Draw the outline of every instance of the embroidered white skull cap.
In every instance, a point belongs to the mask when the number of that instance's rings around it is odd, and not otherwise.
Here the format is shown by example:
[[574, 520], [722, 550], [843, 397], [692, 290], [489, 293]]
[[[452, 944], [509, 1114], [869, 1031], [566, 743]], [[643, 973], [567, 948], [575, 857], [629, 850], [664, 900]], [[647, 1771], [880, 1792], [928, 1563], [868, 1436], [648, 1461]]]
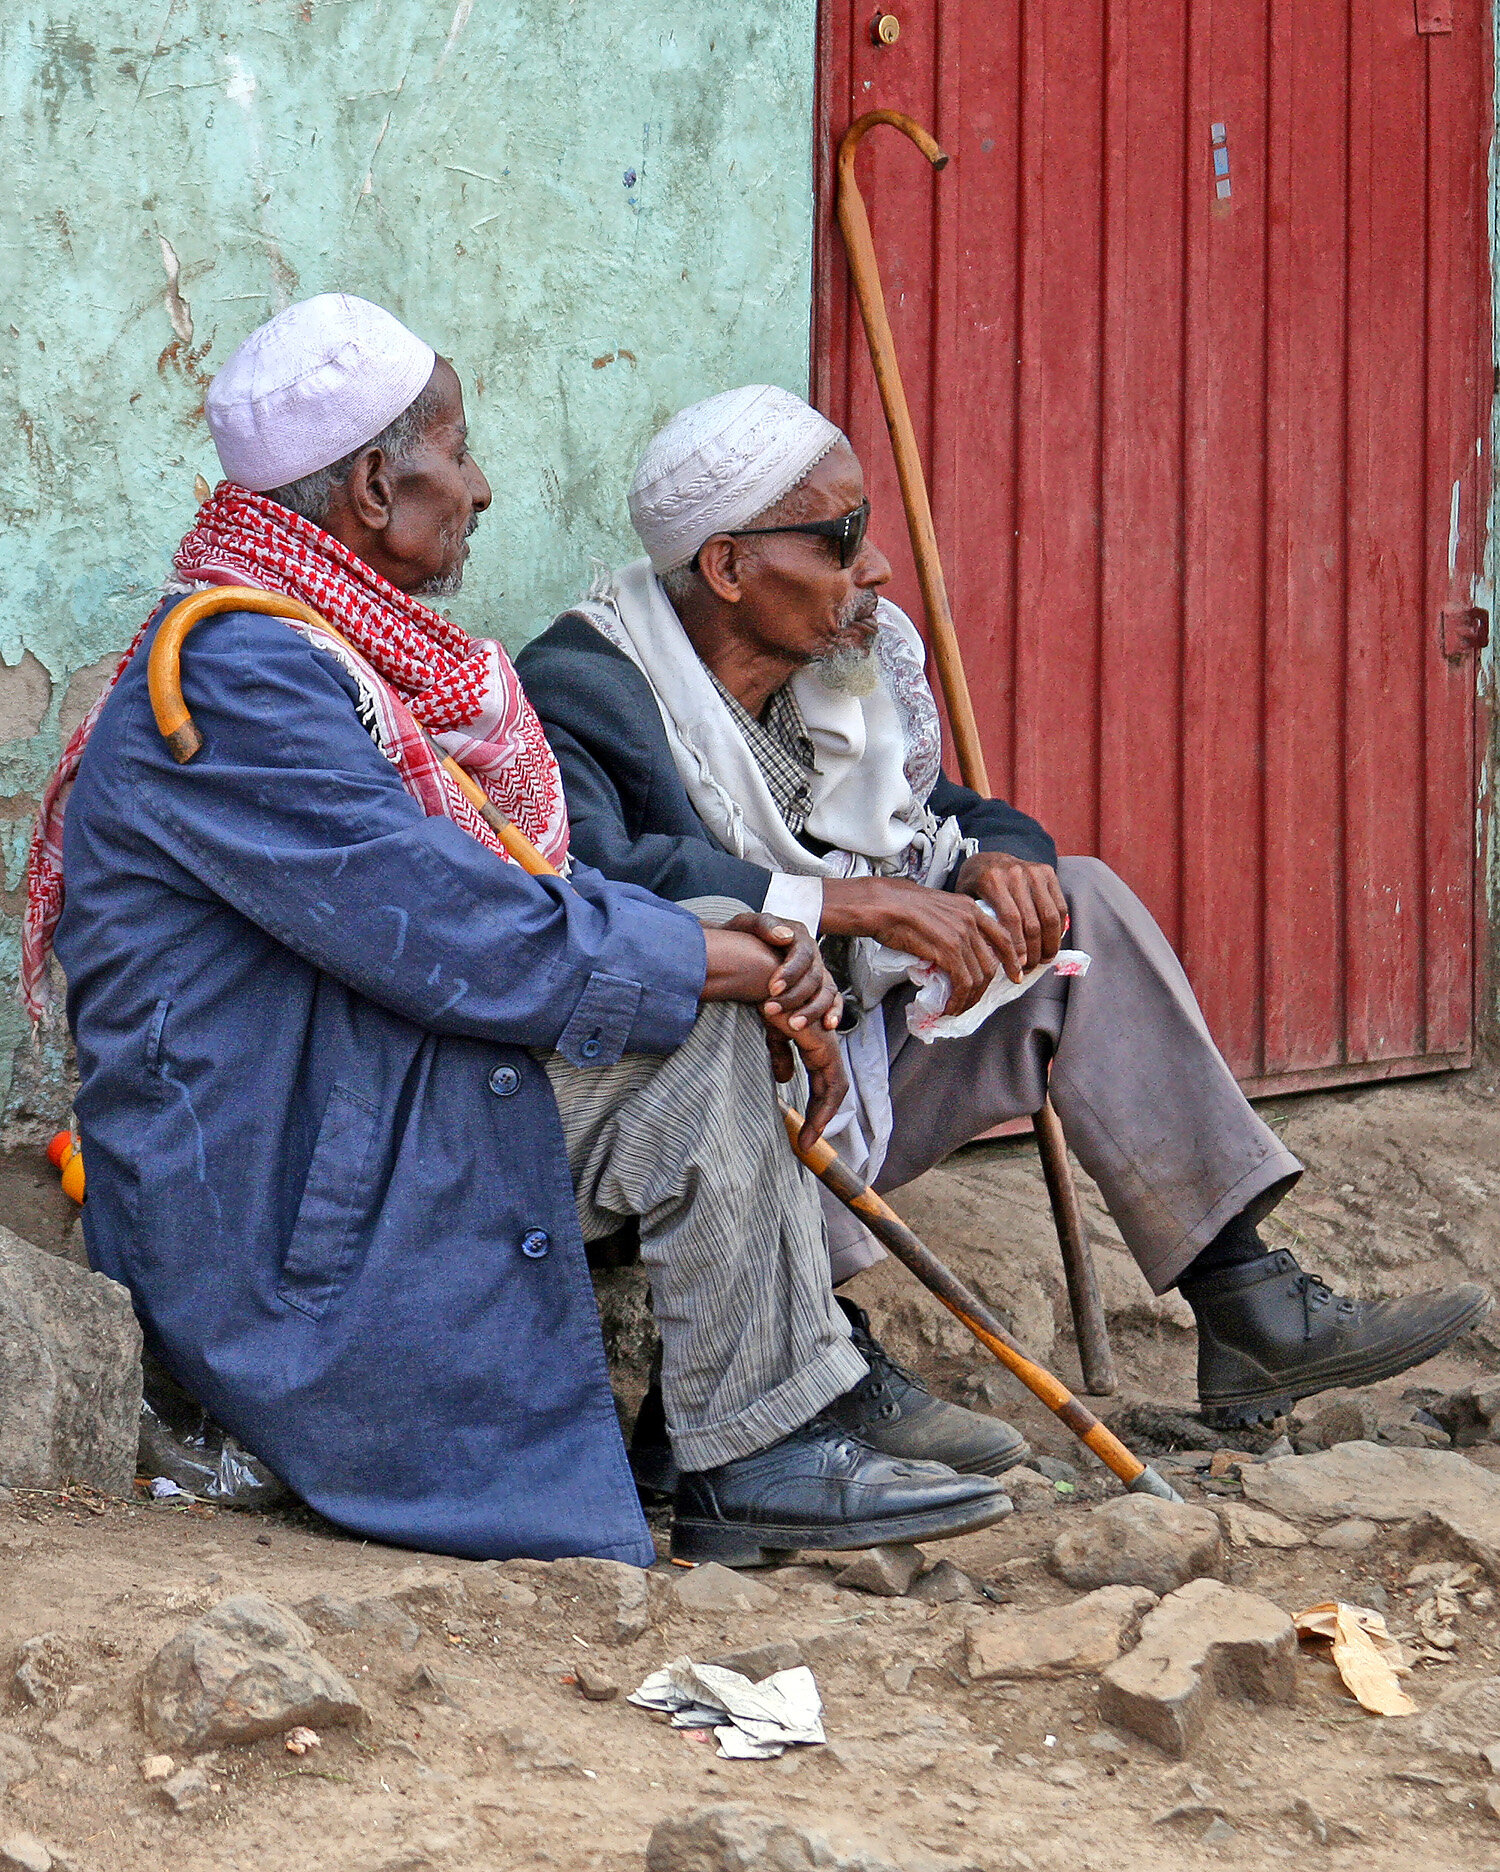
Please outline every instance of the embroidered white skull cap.
[[323, 294], [292, 305], [250, 333], [213, 378], [206, 397], [206, 418], [226, 477], [256, 492], [278, 488], [335, 462], [378, 435], [424, 389], [435, 364], [435, 352], [384, 309], [350, 294]]
[[776, 386], [756, 384], [718, 394], [680, 411], [658, 432], [644, 453], [627, 496], [631, 520], [658, 574], [688, 563], [710, 536], [746, 526], [793, 488], [843, 437], [841, 431], [800, 397]]

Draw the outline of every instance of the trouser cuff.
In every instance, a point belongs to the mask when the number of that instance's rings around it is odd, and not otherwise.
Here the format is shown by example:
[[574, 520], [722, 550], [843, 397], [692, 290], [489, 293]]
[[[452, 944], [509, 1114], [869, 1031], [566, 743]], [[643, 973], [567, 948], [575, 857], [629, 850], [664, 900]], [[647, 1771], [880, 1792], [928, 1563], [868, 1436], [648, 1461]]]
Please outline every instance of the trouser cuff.
[[1141, 1269], [1157, 1296], [1172, 1288], [1196, 1258], [1237, 1215], [1246, 1214], [1250, 1223], [1257, 1223], [1273, 1209], [1302, 1176], [1302, 1167], [1289, 1153], [1282, 1159], [1272, 1158], [1255, 1169], [1222, 1196], [1192, 1230], [1167, 1253]]
[[836, 1398], [848, 1392], [868, 1374], [868, 1366], [846, 1337], [833, 1342], [813, 1361], [744, 1410], [718, 1422], [688, 1430], [669, 1429], [673, 1452], [679, 1469], [700, 1470], [713, 1468], [764, 1449], [801, 1427]]

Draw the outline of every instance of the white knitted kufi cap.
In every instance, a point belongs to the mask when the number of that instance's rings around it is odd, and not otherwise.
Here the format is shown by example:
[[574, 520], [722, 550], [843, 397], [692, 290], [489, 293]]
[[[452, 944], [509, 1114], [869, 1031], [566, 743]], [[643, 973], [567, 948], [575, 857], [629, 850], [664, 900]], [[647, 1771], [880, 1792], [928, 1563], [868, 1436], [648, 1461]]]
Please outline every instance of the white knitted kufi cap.
[[226, 477], [256, 492], [278, 488], [337, 461], [377, 435], [421, 393], [433, 371], [436, 353], [388, 312], [367, 301], [347, 294], [323, 294], [293, 305], [250, 333], [212, 380], [206, 398], [206, 418]]
[[658, 574], [689, 562], [710, 536], [746, 526], [800, 482], [817, 462], [844, 438], [840, 430], [798, 396], [772, 385], [752, 385], [716, 395], [678, 412], [651, 441], [637, 469], [627, 500], [631, 518]]

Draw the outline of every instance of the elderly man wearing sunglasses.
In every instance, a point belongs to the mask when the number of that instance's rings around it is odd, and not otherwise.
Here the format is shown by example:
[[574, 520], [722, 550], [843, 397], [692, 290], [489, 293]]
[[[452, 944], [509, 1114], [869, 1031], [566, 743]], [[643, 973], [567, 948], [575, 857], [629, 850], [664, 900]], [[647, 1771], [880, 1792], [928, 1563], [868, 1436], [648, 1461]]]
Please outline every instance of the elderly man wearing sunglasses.
[[[1154, 1291], [1180, 1286], [1199, 1325], [1199, 1402], [1220, 1423], [1256, 1422], [1330, 1386], [1373, 1383], [1430, 1357], [1489, 1307], [1473, 1285], [1375, 1305], [1343, 1298], [1262, 1241], [1255, 1227], [1301, 1175], [1301, 1165], [1252, 1111], [1213, 1044], [1177, 958], [1141, 901], [1096, 858], [1062, 858], [1036, 820], [951, 782], [941, 771], [941, 732], [917, 630], [881, 593], [891, 567], [870, 536], [861, 466], [845, 437], [797, 396], [752, 385], [681, 411], [650, 444], [629, 494], [631, 516], [649, 555], [604, 580], [521, 654], [518, 667], [561, 764], [577, 853], [601, 871], [676, 901], [715, 895], [806, 924], [846, 989], [850, 1094], [827, 1136], [882, 1192], [898, 1188], [1003, 1119], [1036, 1111], [1049, 1087], [1066, 1132]], [[847, 1429], [891, 1456], [932, 1458], [969, 1473], [999, 1474], [1027, 1453], [1020, 1435], [999, 1421], [937, 1400], [885, 1355], [860, 1308], [841, 1298], [871, 1376], [834, 1407]], [[920, 979], [946, 977], [946, 1016], [961, 1016], [988, 995], [992, 1009], [970, 1034], [923, 1043], [907, 1017]], [[882, 1252], [846, 1211], [824, 1207], [836, 1287]], [[634, 1440], [638, 1476], [651, 1476], [665, 1449], [658, 1412], [649, 1398]], [[1093, 963], [1086, 975], [1045, 973], [1065, 934]], [[1003, 987], [1037, 971], [1026, 991], [997, 1006]]]

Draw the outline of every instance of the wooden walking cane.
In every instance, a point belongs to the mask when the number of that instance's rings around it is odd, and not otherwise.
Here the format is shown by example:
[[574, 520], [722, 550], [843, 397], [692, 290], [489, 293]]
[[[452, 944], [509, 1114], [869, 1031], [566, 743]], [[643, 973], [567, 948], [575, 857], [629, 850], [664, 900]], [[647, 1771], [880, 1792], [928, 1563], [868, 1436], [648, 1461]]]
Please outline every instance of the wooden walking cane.
[[[802, 1160], [1023, 1383], [1048, 1406], [1134, 1491], [1180, 1499], [1154, 1471], [1139, 1461], [1048, 1372], [1025, 1357], [990, 1313], [821, 1139], [805, 1153], [798, 1144], [803, 1118], [784, 1105], [780, 1107], [795, 1151]], [[297, 617], [344, 641], [318, 613], [292, 598], [251, 588], [219, 587], [187, 597], [168, 614], [159, 629], [148, 660], [148, 686], [156, 722], [175, 760], [185, 765], [204, 745], [183, 699], [180, 664], [184, 640], [199, 620], [221, 611], [236, 610]], [[525, 834], [493, 806], [476, 782], [446, 755], [443, 765], [521, 867], [533, 876], [558, 876], [557, 870]]]
[[1183, 1499], [1152, 1467], [1142, 1462], [1050, 1372], [1027, 1357], [984, 1303], [938, 1258], [865, 1181], [855, 1174], [823, 1138], [804, 1151], [798, 1141], [804, 1118], [784, 1102], [780, 1113], [797, 1156], [864, 1224], [980, 1342], [1125, 1483], [1128, 1490], [1179, 1502]]
[[[925, 479], [887, 314], [868, 216], [855, 178], [855, 159], [862, 139], [875, 125], [889, 125], [908, 137], [939, 172], [950, 158], [924, 128], [904, 113], [880, 108], [862, 115], [846, 131], [838, 150], [836, 209], [893, 450], [928, 626], [928, 636], [947, 707], [964, 784], [990, 798], [988, 774], [946, 588]], [[1112, 1395], [1118, 1386], [1105, 1318], [1061, 1125], [1048, 1096], [1032, 1120], [1058, 1237], [1086, 1387], [1094, 1395]]]

